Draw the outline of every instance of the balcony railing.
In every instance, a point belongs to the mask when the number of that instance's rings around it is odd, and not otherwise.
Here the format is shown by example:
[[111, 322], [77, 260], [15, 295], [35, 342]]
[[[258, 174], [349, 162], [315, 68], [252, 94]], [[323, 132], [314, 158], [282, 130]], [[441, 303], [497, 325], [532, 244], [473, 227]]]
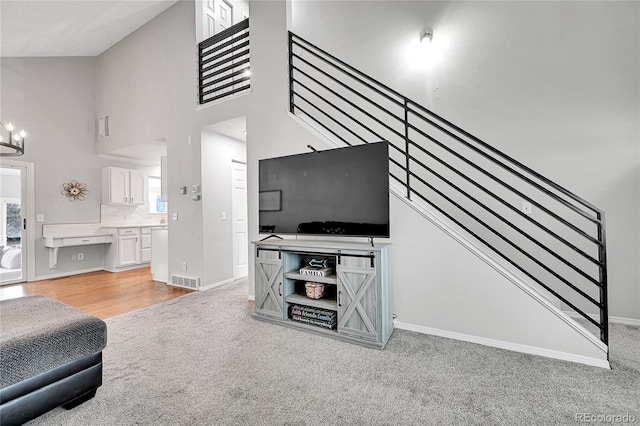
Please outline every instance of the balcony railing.
[[237, 24], [213, 36], [199, 44], [199, 104], [205, 104], [250, 89], [249, 19], [245, 19]]

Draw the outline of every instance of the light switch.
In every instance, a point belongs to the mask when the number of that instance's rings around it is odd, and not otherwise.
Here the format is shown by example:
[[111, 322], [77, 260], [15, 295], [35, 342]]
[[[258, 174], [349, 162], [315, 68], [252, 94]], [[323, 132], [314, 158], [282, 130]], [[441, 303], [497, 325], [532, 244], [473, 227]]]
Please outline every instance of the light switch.
[[176, 212], [177, 213], [172, 213], [172, 220], [177, 221], [178, 219], [178, 213]]
[[222, 220], [226, 220], [226, 212], [222, 211], [224, 212], [221, 212], [221, 218]]

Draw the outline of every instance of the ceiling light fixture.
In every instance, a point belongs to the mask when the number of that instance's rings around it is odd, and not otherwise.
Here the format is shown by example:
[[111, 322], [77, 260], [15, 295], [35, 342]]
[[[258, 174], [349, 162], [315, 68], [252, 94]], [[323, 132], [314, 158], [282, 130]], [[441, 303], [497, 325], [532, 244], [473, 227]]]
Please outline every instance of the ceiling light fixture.
[[[14, 127], [10, 121], [6, 126], [0, 121], [0, 146], [3, 148], [0, 152], [0, 156], [20, 156], [24, 154], [24, 146], [26, 133], [24, 130], [14, 133]], [[10, 150], [4, 150], [4, 148], [8, 148]]]
[[433, 30], [430, 29], [426, 29], [421, 32], [420, 36], [420, 40], [421, 44], [426, 45], [430, 44], [432, 42], [433, 36]]

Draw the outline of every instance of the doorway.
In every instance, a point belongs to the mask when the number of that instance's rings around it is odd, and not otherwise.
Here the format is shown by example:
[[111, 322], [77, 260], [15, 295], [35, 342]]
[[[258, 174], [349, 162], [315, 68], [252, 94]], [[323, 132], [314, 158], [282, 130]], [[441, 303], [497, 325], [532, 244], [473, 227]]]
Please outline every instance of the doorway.
[[29, 246], [27, 235], [27, 219], [28, 165], [8, 164], [3, 162], [0, 166], [0, 285], [10, 284], [27, 281], [27, 255]]

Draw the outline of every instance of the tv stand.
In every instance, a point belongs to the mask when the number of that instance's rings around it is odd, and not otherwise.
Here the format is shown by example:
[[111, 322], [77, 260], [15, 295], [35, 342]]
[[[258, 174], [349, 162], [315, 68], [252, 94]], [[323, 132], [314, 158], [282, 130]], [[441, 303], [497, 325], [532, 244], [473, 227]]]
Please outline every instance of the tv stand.
[[[390, 266], [391, 244], [356, 243], [352, 242], [280, 239], [254, 242], [256, 255], [255, 264], [255, 318], [261, 320], [373, 348], [383, 349], [393, 330], [392, 294]], [[331, 269], [325, 276], [305, 275], [300, 272], [304, 259], [310, 258], [327, 259]], [[304, 286], [308, 282], [324, 284], [324, 294], [319, 300], [307, 297]], [[310, 312], [314, 310], [322, 317], [335, 317], [335, 325], [322, 324], [318, 321], [309, 320], [299, 313], [300, 309]]]

